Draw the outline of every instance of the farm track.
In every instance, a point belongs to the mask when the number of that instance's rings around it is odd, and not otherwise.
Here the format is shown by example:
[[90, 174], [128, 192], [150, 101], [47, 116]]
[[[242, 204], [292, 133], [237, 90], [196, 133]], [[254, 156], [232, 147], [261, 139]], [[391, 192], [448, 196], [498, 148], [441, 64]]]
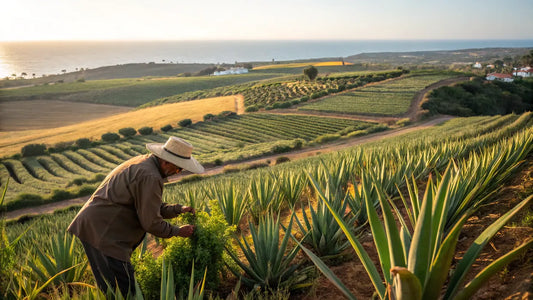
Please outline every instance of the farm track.
[[[202, 175], [214, 175], [222, 173], [225, 167], [235, 165], [263, 163], [269, 161], [274, 161], [281, 156], [287, 157], [292, 160], [313, 156], [320, 154], [339, 150], [357, 145], [376, 141], [387, 138], [398, 136], [437, 125], [452, 118], [451, 116], [439, 116], [419, 123], [404, 127], [376, 133], [358, 138], [347, 140], [337, 142], [305, 149], [253, 159], [242, 161], [232, 164], [207, 169]], [[24, 216], [34, 216], [44, 214], [52, 213], [56, 210], [83, 204], [89, 199], [89, 196], [51, 203], [38, 206], [20, 209], [5, 213], [5, 220], [15, 220]], [[168, 182], [175, 182], [185, 176], [190, 175], [185, 173], [176, 176], [170, 177]]]

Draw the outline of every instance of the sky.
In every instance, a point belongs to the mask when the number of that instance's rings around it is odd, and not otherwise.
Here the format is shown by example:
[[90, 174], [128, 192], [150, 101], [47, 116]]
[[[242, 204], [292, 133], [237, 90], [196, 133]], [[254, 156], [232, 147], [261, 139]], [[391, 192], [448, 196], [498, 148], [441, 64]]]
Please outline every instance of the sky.
[[1, 14], [0, 41], [71, 40], [311, 40], [341, 40], [462, 39], [533, 39], [533, 0], [326, 0], [113, 0], [3, 0]]

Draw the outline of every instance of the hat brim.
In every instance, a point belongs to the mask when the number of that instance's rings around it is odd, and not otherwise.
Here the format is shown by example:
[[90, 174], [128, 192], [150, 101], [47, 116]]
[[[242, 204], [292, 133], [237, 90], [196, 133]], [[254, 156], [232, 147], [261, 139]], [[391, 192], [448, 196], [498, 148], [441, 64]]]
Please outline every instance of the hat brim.
[[163, 148], [164, 145], [159, 143], [150, 143], [146, 144], [146, 148], [152, 153], [158, 157], [175, 165], [179, 167], [189, 171], [193, 173], [204, 173], [204, 167], [192, 156], [188, 159], [181, 158], [166, 151]]

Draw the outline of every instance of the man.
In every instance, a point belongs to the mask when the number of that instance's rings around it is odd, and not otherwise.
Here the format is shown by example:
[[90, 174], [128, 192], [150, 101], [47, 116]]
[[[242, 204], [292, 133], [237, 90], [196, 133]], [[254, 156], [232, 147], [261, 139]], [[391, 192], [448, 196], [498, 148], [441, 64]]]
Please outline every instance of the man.
[[151, 154], [135, 157], [123, 163], [114, 169], [104, 180], [88, 201], [82, 208], [68, 227], [68, 231], [78, 237], [82, 243], [98, 286], [106, 294], [108, 285], [115, 290], [117, 283], [122, 295], [134, 294], [135, 290], [134, 285], [135, 281], [133, 268], [130, 261], [130, 257], [135, 248], [140, 244], [147, 232], [162, 238], [168, 238], [176, 236], [189, 237], [194, 233], [194, 226], [186, 225], [179, 227], [170, 224], [162, 218], [173, 218], [182, 213], [188, 212], [195, 213], [194, 208], [177, 204], [171, 205], [162, 202], [163, 185], [167, 177], [175, 174], [185, 169], [194, 173], [201, 173], [205, 169], [191, 155], [193, 146], [184, 140], [176, 137], [170, 137], [165, 144], [154, 143], [145, 145]]

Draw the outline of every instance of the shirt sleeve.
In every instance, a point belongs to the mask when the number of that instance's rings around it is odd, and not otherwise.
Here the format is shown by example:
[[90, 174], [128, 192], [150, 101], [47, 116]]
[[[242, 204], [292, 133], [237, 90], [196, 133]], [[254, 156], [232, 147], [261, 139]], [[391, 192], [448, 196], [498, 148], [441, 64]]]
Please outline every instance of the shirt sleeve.
[[174, 218], [178, 216], [181, 212], [182, 205], [178, 204], [174, 204], [162, 203], [160, 208], [160, 212], [163, 218], [166, 219]]
[[131, 185], [131, 190], [135, 191], [134, 202], [140, 224], [145, 231], [161, 238], [167, 238], [178, 235], [179, 227], [172, 225], [164, 220], [161, 213], [162, 201], [163, 182], [155, 177], [147, 176], [140, 178]]

